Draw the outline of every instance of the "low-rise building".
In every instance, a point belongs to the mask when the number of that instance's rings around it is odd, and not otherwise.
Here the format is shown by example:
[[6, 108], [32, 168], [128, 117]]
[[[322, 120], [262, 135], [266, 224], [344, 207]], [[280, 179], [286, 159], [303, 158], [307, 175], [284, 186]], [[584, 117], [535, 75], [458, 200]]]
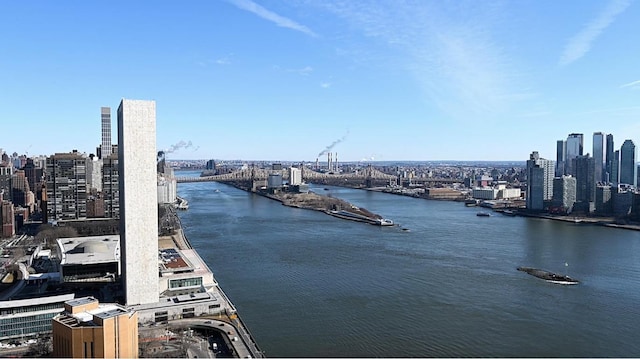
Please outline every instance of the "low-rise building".
[[491, 187], [477, 187], [473, 189], [472, 193], [472, 197], [476, 199], [489, 200], [493, 200], [497, 198], [498, 198], [499, 190]]
[[120, 259], [120, 239], [119, 235], [110, 235], [106, 236], [79, 237], [71, 238], [61, 238], [57, 240], [58, 248], [61, 260], [60, 265], [61, 277], [64, 282], [113, 282], [119, 277], [121, 272]]
[[135, 311], [116, 304], [100, 304], [94, 297], [85, 297], [64, 302], [64, 312], [52, 318], [53, 342], [53, 357], [90, 358], [138, 358], [138, 317]]
[[433, 199], [452, 200], [462, 198], [463, 196], [461, 192], [457, 190], [450, 188], [425, 188], [425, 192], [424, 194], [427, 199]]
[[37, 297], [33, 297], [22, 299], [0, 301], [0, 340], [23, 338], [51, 332], [52, 328], [52, 318], [64, 310], [64, 302], [74, 298], [75, 294], [46, 295], [38, 294]]

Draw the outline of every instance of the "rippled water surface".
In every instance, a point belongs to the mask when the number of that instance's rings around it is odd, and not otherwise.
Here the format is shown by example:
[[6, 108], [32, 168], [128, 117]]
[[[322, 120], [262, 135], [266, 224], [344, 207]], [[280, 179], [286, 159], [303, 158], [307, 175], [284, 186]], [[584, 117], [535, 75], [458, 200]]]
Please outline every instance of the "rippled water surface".
[[[476, 217], [477, 208], [468, 208], [460, 203], [432, 201], [337, 187], [312, 187], [317, 193], [338, 197], [394, 220], [399, 226], [383, 228], [335, 218], [315, 211], [285, 207], [277, 202], [218, 183], [180, 183], [177, 193], [189, 201], [190, 209], [179, 213], [188, 239], [211, 268], [223, 289], [234, 303], [261, 348], [271, 357], [381, 357], [434, 356], [565, 357], [640, 357], [640, 232], [499, 215]], [[516, 266], [531, 266], [568, 274], [582, 281], [577, 287], [551, 284], [517, 271]], [[196, 176], [197, 172], [182, 172]]]

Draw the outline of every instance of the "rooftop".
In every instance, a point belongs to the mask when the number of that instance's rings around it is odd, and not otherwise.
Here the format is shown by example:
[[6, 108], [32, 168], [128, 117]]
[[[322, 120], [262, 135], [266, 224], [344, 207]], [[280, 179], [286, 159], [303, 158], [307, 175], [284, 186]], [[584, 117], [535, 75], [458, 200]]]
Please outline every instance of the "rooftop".
[[61, 265], [76, 264], [87, 264], [109, 262], [119, 261], [120, 257], [120, 235], [104, 235], [102, 236], [81, 237], [67, 238], [61, 238], [57, 241], [62, 253], [62, 258]]

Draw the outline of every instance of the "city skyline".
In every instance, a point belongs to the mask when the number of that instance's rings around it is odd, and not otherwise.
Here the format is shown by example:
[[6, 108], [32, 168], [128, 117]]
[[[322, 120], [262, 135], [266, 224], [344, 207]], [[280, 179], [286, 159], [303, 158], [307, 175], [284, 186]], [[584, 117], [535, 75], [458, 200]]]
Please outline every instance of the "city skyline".
[[171, 3], [84, 3], [65, 8], [56, 3], [4, 3], [0, 18], [0, 30], [9, 35], [0, 41], [8, 55], [0, 59], [0, 77], [7, 92], [0, 99], [4, 136], [0, 149], [42, 156], [73, 149], [93, 154], [101, 143], [101, 107], [116, 108], [119, 98], [145, 98], [157, 100], [157, 149], [168, 151], [168, 159], [225, 159], [314, 161], [324, 151], [338, 152], [339, 161], [454, 160], [524, 161], [533, 150], [545, 158], [556, 158], [556, 142], [571, 133], [584, 133], [584, 153], [591, 153], [593, 132], [613, 134], [617, 150], [626, 138], [640, 143], [640, 76], [636, 68], [640, 48], [632, 35], [640, 30], [640, 6], [632, 1], [542, 3], [536, 2], [472, 2], [450, 3], [318, 2], [284, 3], [261, 1], [192, 2], [186, 7]]

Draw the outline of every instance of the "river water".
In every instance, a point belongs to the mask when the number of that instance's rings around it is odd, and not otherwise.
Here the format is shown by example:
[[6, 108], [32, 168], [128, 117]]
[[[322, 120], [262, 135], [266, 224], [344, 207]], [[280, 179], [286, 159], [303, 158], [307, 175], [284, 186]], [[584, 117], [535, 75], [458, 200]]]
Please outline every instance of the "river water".
[[[477, 217], [478, 208], [467, 208], [462, 203], [433, 201], [338, 187], [312, 187], [317, 193], [339, 197], [395, 221], [400, 226], [380, 227], [339, 219], [315, 211], [285, 207], [277, 202], [218, 183], [179, 183], [178, 194], [189, 201], [190, 209], [179, 214], [189, 241], [211, 268], [220, 285], [235, 305], [260, 347], [270, 357], [640, 357], [640, 232], [530, 218], [501, 216]], [[568, 274], [583, 283], [573, 286], [551, 284], [516, 270], [516, 266], [530, 266]], [[184, 172], [180, 174], [199, 176], [198, 172]]]

